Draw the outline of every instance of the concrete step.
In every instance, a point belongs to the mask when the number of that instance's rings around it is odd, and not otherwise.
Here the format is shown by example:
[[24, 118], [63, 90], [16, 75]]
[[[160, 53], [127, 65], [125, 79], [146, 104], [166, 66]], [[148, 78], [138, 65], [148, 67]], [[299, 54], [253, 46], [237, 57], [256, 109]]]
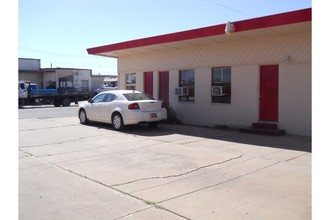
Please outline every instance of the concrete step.
[[255, 128], [270, 129], [277, 129], [277, 125], [276, 123], [260, 122], [254, 122], [256, 123], [252, 123], [252, 127]]
[[268, 129], [260, 128], [246, 127], [248, 128], [243, 128], [239, 129], [239, 131], [244, 133], [259, 134], [264, 135], [277, 136], [284, 135], [286, 133], [285, 130], [281, 129]]
[[278, 127], [276, 123], [260, 122], [255, 122], [257, 123], [252, 123], [252, 127], [248, 127], [239, 129], [240, 132], [247, 133], [265, 135], [276, 136], [283, 135], [286, 133], [285, 130], [276, 128]]

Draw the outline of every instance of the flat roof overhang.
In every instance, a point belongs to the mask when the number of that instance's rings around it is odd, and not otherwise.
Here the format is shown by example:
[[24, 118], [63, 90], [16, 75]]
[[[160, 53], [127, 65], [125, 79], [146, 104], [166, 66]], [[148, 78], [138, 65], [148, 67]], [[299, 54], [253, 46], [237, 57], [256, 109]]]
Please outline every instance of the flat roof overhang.
[[311, 22], [312, 12], [311, 8], [284, 13], [246, 20], [234, 22], [230, 22], [234, 25], [234, 33], [230, 34], [226, 34], [225, 31], [226, 24], [223, 24], [196, 29], [168, 34], [134, 40], [97, 47], [87, 49], [88, 54], [115, 58], [142, 53], [157, 52], [169, 49], [178, 49], [191, 46], [198, 46], [217, 43], [224, 43], [242, 40], [255, 39], [265, 37], [282, 36], [294, 33], [311, 31]]

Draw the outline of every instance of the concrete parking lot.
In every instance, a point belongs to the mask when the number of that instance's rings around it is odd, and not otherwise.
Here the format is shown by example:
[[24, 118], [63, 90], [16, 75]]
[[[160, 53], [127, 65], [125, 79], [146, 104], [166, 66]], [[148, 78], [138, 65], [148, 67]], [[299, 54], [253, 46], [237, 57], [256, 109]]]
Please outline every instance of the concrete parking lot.
[[60, 118], [28, 118], [19, 120], [19, 219], [26, 219], [190, 219], [291, 219], [311, 219], [311, 138], [288, 135], [273, 137], [239, 133], [234, 130], [224, 130], [178, 125], [162, 125], [154, 130], [143, 126], [133, 126], [120, 133], [114, 130], [108, 125], [95, 123], [87, 126], [79, 124], [77, 117], [64, 117]]

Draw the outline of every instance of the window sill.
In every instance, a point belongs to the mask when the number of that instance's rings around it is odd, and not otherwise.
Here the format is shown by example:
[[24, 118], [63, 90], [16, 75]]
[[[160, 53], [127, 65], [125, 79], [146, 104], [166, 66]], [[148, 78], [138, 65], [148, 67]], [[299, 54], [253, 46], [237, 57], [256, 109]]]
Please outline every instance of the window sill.
[[195, 104], [195, 101], [178, 101], [179, 103], [190, 104]]
[[220, 103], [212, 102], [209, 104], [214, 105], [232, 105], [232, 103]]

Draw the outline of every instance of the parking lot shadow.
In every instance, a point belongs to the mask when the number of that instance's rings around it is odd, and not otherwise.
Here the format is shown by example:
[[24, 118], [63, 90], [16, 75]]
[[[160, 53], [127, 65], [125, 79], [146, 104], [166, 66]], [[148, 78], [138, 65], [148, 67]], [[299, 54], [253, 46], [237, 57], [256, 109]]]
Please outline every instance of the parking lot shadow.
[[[293, 150], [308, 152], [312, 152], [311, 141], [311, 137], [305, 136], [288, 135], [276, 136], [272, 136], [260, 135], [254, 134], [242, 133], [235, 129], [221, 129], [205, 127], [186, 125], [161, 124], [157, 127], [151, 128], [146, 125], [142, 124], [140, 125], [134, 125], [126, 126], [124, 130], [119, 131], [125, 133], [135, 135], [148, 137], [165, 136], [176, 134], [188, 136], [204, 138], [237, 143], [260, 146]], [[112, 126], [108, 124], [98, 123], [91, 123], [90, 126], [98, 127], [100, 129], [104, 129], [115, 130]]]

